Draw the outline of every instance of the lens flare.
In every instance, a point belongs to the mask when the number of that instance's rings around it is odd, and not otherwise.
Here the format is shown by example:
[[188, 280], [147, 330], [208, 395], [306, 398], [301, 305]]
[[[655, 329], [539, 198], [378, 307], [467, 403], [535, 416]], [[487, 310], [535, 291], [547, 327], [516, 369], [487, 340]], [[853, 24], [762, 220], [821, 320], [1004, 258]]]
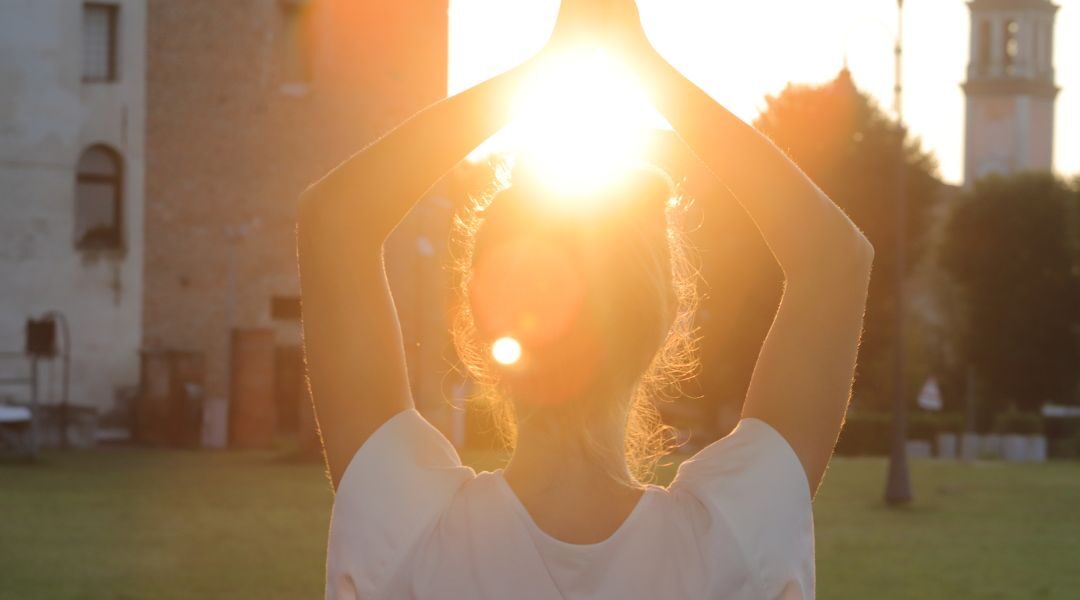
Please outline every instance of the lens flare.
[[503, 365], [511, 365], [515, 364], [520, 360], [522, 353], [522, 349], [520, 343], [511, 337], [502, 337], [494, 342], [492, 346], [492, 355], [495, 361]]
[[550, 59], [520, 89], [515, 100], [513, 121], [497, 136], [471, 154], [469, 158], [476, 160], [495, 151], [508, 153], [554, 191], [553, 202], [560, 196], [578, 202], [591, 192], [617, 181], [629, 166], [644, 158], [649, 129], [665, 127], [665, 121], [651, 106], [639, 81], [628, 66], [602, 50], [582, 48]]

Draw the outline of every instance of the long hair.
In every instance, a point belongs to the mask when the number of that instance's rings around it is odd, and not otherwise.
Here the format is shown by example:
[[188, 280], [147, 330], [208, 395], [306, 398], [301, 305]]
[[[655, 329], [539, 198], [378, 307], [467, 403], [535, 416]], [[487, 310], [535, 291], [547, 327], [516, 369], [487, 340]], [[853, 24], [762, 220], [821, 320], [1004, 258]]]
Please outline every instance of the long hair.
[[[539, 413], [554, 417], [564, 433], [579, 436], [590, 452], [604, 467], [621, 463], [621, 452], [635, 481], [649, 481], [658, 460], [672, 448], [672, 430], [663, 424], [656, 402], [678, 395], [679, 384], [695, 374], [697, 367], [695, 325], [698, 272], [690, 258], [682, 227], [687, 205], [665, 173], [645, 164], [631, 170], [619, 183], [585, 197], [562, 197], [525, 173], [494, 165], [496, 176], [457, 215], [454, 226], [456, 291], [453, 337], [458, 356], [477, 387], [470, 400], [486, 408], [502, 442], [512, 450], [516, 444], [519, 420]], [[492, 359], [492, 343], [501, 335], [515, 335], [523, 346], [523, 364], [508, 368]], [[593, 436], [599, 423], [623, 428], [623, 448], [613, 448]], [[570, 402], [520, 402], [535, 384], [542, 381], [545, 393], [574, 399]], [[600, 389], [623, 391], [623, 401], [611, 402], [611, 394], [595, 394]], [[612, 467], [612, 474], [620, 478], [626, 472]]]

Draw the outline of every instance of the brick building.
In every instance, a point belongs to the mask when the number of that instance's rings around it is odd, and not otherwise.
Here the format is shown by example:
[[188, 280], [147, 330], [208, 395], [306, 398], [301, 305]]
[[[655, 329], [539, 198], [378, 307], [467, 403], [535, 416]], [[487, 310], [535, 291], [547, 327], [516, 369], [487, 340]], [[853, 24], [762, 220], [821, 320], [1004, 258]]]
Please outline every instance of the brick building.
[[[448, 0], [397, 2], [342, 0], [150, 0], [148, 13], [145, 297], [143, 323], [144, 350], [190, 351], [202, 357], [206, 398], [228, 398], [230, 332], [236, 329], [272, 329], [275, 347], [274, 374], [280, 421], [291, 422], [300, 392], [300, 329], [294, 234], [296, 198], [306, 185], [407, 116], [446, 94]], [[421, 232], [431, 210], [420, 210], [403, 227], [388, 256], [411, 363], [442, 360], [446, 327], [440, 302], [417, 302], [424, 288], [411, 283], [434, 278], [440, 269], [430, 250], [441, 245]], [[445, 407], [437, 371], [414, 383], [420, 406]], [[421, 330], [436, 332], [420, 346]], [[424, 206], [445, 205], [433, 197]]]

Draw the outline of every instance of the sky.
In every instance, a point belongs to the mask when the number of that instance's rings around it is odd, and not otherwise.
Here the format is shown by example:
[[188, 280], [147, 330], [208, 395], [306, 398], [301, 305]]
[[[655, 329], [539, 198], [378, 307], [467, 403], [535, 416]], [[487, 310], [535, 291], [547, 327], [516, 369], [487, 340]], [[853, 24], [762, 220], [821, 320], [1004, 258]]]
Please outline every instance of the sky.
[[[896, 28], [896, 2], [890, 0], [639, 0], [643, 21], [654, 46], [683, 73], [744, 120], [751, 121], [763, 110], [765, 96], [778, 93], [788, 83], [821, 83], [834, 78], [846, 59], [858, 86], [877, 98], [883, 107], [892, 110], [893, 44]], [[968, 62], [970, 19], [965, 0], [905, 0], [905, 118], [910, 128], [938, 158], [944, 180], [959, 184], [963, 170], [964, 97], [961, 88]], [[450, 93], [460, 91], [517, 64], [543, 45], [557, 15], [558, 0], [450, 0]], [[1068, 175], [1080, 173], [1080, 0], [1055, 0], [1060, 7], [1056, 22], [1054, 57], [1060, 94], [1057, 101], [1055, 141], [1055, 170]]]

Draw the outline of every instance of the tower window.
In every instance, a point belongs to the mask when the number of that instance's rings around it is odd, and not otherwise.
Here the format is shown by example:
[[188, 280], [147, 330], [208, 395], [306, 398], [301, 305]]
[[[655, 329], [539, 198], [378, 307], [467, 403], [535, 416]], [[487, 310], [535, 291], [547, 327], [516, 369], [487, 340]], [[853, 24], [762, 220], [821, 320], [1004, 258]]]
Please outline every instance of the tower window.
[[991, 23], [989, 19], [982, 19], [979, 26], [978, 43], [978, 61], [979, 69], [984, 70], [988, 67], [991, 61], [992, 34]]
[[1015, 20], [1010, 20], [1006, 22], [1004, 41], [1004, 58], [1007, 74], [1013, 74], [1013, 69], [1017, 61], [1019, 53], [1019, 43], [1018, 39], [1019, 25]]
[[119, 6], [112, 4], [88, 2], [83, 5], [82, 22], [82, 77], [84, 82], [111, 82], [118, 80], [117, 55], [118, 20]]
[[1049, 44], [1049, 38], [1045, 21], [1040, 20], [1037, 25], [1035, 42], [1036, 54], [1036, 63], [1038, 71], [1045, 71], [1049, 64], [1049, 54], [1048, 50]]
[[119, 249], [122, 245], [121, 227], [122, 185], [122, 175], [119, 155], [110, 148], [100, 145], [95, 145], [86, 150], [79, 159], [77, 170], [75, 202], [75, 238], [77, 247], [85, 249]]

